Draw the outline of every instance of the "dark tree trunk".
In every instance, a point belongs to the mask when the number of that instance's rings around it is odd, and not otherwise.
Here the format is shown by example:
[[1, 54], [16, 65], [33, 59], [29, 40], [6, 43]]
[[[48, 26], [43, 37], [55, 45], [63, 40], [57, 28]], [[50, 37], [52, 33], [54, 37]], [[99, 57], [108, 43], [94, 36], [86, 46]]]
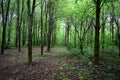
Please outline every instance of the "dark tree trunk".
[[21, 40], [20, 34], [21, 30], [20, 32], [20, 0], [17, 0], [17, 22], [18, 34], [18, 49], [20, 52], [21, 48], [20, 50], [21, 43], [19, 42], [21, 42], [20, 38]]
[[66, 25], [65, 38], [65, 42], [66, 40], [65, 44], [68, 48], [69, 50], [70, 48], [70, 44], [69, 46], [70, 40], [70, 27], [71, 27], [69, 22], [67, 22]]
[[33, 34], [33, 46], [35, 46], [35, 40], [36, 30], [35, 23], [35, 19], [34, 21], [33, 32], [32, 36]]
[[111, 15], [111, 19], [110, 23], [111, 27], [111, 40], [113, 45], [114, 39], [114, 5], [112, 1], [111, 5], [112, 9]]
[[49, 52], [50, 51], [51, 43], [51, 28], [52, 26], [50, 21], [49, 22], [48, 34], [48, 42], [47, 51]]
[[48, 17], [47, 6], [47, 1], [45, 1], [45, 25], [44, 23], [45, 27], [44, 31], [45, 29], [44, 34], [44, 46], [48, 45], [47, 44], [47, 33], [48, 29], [47, 31], [48, 26], [48, 22], [46, 21], [48, 21]]
[[28, 12], [28, 65], [31, 65], [33, 63], [32, 60], [32, 32], [33, 20], [33, 16], [35, 9], [35, 4], [36, 0], [33, 0], [32, 11], [30, 6], [32, 5], [30, 5], [31, 1], [32, 0], [27, 0], [27, 4]]
[[119, 54], [119, 58], [120, 56], [120, 32], [118, 35], [118, 42]]
[[4, 4], [3, 6], [4, 2], [3, 0], [1, 2], [2, 14], [2, 20], [3, 18], [2, 23], [3, 28], [2, 35], [2, 39], [1, 50], [1, 54], [4, 54], [4, 50], [6, 38], [6, 29], [8, 17], [10, 5], [10, 0], [8, 0], [7, 9], [5, 16], [4, 18]]
[[41, 55], [43, 55], [43, 0], [41, 0]]
[[118, 44], [119, 54], [119, 58], [120, 56], [120, 30], [119, 21], [117, 20], [115, 20], [115, 22], [117, 26], [117, 34]]
[[52, 32], [54, 24], [54, 17], [53, 19], [54, 15], [53, 16], [54, 12], [54, 2], [53, 1], [49, 1], [48, 4], [49, 9], [48, 7], [49, 11], [48, 9], [49, 16], [49, 20], [48, 33], [48, 42], [47, 51], [49, 52], [50, 51], [51, 43]]
[[[18, 46], [18, 26], [16, 26], [16, 32], [15, 43], [16, 49]], [[16, 25], [17, 25], [17, 24], [16, 23]]]
[[74, 32], [75, 32], [74, 35], [74, 46], [76, 49], [76, 23], [74, 29], [75, 29]]
[[84, 55], [82, 54], [84, 54], [83, 51], [83, 41], [85, 40], [81, 39], [80, 40], [80, 54]]
[[101, 4], [100, 0], [97, 0], [96, 5], [96, 20], [95, 33], [95, 39], [94, 52], [94, 64], [97, 65], [99, 64], [99, 37], [100, 23], [100, 2]]

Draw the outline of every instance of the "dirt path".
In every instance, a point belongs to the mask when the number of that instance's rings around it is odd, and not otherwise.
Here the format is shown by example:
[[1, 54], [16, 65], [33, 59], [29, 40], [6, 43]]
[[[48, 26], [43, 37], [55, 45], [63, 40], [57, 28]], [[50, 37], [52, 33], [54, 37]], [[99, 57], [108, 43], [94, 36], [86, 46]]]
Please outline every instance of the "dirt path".
[[[119, 75], [120, 72], [119, 72], [115, 70], [108, 69], [108, 65], [109, 67], [109, 64], [102, 64], [101, 66], [92, 66], [90, 62], [86, 60], [80, 58], [75, 54], [71, 54], [68, 52], [66, 47], [56, 47], [51, 49], [50, 53], [46, 52], [46, 47], [44, 50], [44, 54], [42, 57], [40, 54], [40, 48], [38, 47], [34, 47], [33, 50], [33, 60], [34, 64], [31, 66], [29, 66], [26, 64], [27, 60], [27, 48], [22, 48], [22, 50], [23, 51], [19, 52], [15, 49], [9, 49], [5, 51], [5, 55], [0, 55], [0, 80], [119, 80], [120, 78], [118, 77]], [[116, 75], [117, 73], [118, 75]]]

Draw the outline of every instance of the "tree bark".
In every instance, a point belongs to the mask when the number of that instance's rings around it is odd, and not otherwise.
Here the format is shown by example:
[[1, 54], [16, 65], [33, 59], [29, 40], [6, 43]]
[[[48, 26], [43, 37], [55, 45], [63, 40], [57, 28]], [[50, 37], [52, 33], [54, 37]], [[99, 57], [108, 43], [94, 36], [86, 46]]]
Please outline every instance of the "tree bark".
[[23, 23], [22, 32], [22, 46], [25, 46], [26, 45], [27, 33], [26, 35], [27, 29], [25, 19], [23, 19]]
[[41, 55], [43, 55], [43, 0], [41, 0]]
[[52, 34], [54, 23], [54, 17], [53, 19], [54, 15], [54, 2], [53, 1], [49, 1], [48, 4], [49, 9], [48, 7], [49, 11], [48, 9], [49, 16], [49, 20], [48, 33], [48, 43], [47, 50], [49, 53], [51, 45], [51, 40]]
[[111, 19], [110, 23], [111, 27], [111, 39], [113, 45], [114, 39], [114, 13], [115, 15], [114, 10], [114, 5], [112, 1], [111, 5], [112, 9], [111, 15]]
[[[21, 40], [21, 36], [20, 32], [21, 34], [20, 27], [20, 0], [17, 0], [17, 21], [18, 33], [18, 49], [20, 52], [21, 48], [20, 50], [21, 44], [21, 42], [20, 44]], [[22, 15], [21, 14], [21, 16], [22, 16]]]
[[75, 22], [74, 29], [74, 46], [76, 49], [76, 34], [77, 36], [76, 31], [76, 24]]
[[32, 59], [32, 32], [33, 20], [33, 16], [35, 9], [35, 4], [36, 0], [33, 0], [32, 11], [30, 6], [32, 5], [30, 5], [31, 1], [32, 0], [27, 0], [27, 4], [28, 12], [28, 65], [32, 65], [33, 64]]
[[3, 30], [2, 34], [2, 38], [1, 51], [2, 56], [4, 54], [4, 50], [6, 38], [6, 29], [8, 17], [10, 6], [10, 0], [8, 0], [7, 8], [5, 16], [4, 15], [4, 0], [1, 1], [2, 14], [2, 20], [3, 18], [2, 22]]
[[100, 4], [101, 4], [100, 0], [97, 0], [96, 5], [96, 20], [95, 33], [95, 39], [94, 52], [94, 64], [97, 65], [99, 64], [99, 37], [100, 23]]
[[[9, 22], [8, 25], [9, 23], [8, 33], [7, 46], [9, 47], [10, 46], [11, 38], [12, 27], [12, 23], [13, 17], [11, 17]], [[13, 13], [10, 15], [13, 16]]]

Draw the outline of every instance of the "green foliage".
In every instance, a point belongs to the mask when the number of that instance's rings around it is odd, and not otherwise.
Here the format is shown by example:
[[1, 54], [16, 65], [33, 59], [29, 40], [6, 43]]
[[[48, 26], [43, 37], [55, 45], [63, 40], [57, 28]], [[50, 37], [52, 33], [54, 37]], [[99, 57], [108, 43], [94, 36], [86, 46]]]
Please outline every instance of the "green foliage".
[[72, 54], [73, 53], [75, 53], [79, 54], [80, 53], [80, 49], [76, 48], [75, 48], [71, 49]]
[[18, 59], [15, 57], [10, 57], [9, 60], [12, 61], [16, 61]]
[[14, 80], [14, 78], [12, 77], [8, 77], [7, 80]]
[[115, 74], [111, 73], [109, 74], [107, 74], [107, 78], [110, 80], [114, 80], [116, 76]]
[[19, 72], [19, 69], [15, 69], [13, 72], [13, 74], [15, 74]]
[[93, 53], [90, 52], [91, 50], [84, 51], [84, 55], [80, 54], [80, 49], [78, 48], [73, 48], [72, 50], [71, 48], [71, 53], [77, 54], [80, 58], [85, 60], [89, 61], [89, 58], [93, 56]]
[[25, 75], [30, 76], [34, 76], [32, 75], [36, 74], [37, 70], [33, 70], [33, 71], [26, 72], [28, 73]]
[[64, 78], [61, 80], [71, 80], [68, 78]]
[[93, 76], [92, 72], [93, 73], [92, 71], [85, 69], [83, 70], [81, 70], [78, 74], [80, 80], [88, 80]]

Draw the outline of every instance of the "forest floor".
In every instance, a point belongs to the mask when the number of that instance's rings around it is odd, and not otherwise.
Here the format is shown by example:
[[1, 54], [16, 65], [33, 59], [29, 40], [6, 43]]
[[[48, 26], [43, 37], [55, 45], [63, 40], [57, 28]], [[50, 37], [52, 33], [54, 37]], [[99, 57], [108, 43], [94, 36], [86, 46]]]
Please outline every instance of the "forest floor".
[[22, 48], [20, 53], [18, 50], [13, 48], [14, 49], [9, 49], [5, 50], [5, 54], [4, 55], [0, 55], [0, 80], [120, 80], [120, 63], [118, 59], [115, 59], [118, 57], [113, 56], [109, 56], [108, 55], [113, 53], [107, 53], [106, 51], [106, 57], [107, 55], [109, 57], [104, 58], [101, 58], [101, 62], [100, 65], [93, 65], [92, 63], [92, 59], [90, 58], [86, 59], [86, 57], [81, 57], [76, 54], [69, 51], [68, 51], [66, 47], [57, 47], [51, 48], [51, 50], [50, 52], [46, 52], [45, 50], [47, 49], [44, 49], [44, 55], [42, 57], [40, 54], [40, 48], [38, 47], [34, 47], [33, 50], [33, 65], [29, 66], [27, 64], [27, 48]]

